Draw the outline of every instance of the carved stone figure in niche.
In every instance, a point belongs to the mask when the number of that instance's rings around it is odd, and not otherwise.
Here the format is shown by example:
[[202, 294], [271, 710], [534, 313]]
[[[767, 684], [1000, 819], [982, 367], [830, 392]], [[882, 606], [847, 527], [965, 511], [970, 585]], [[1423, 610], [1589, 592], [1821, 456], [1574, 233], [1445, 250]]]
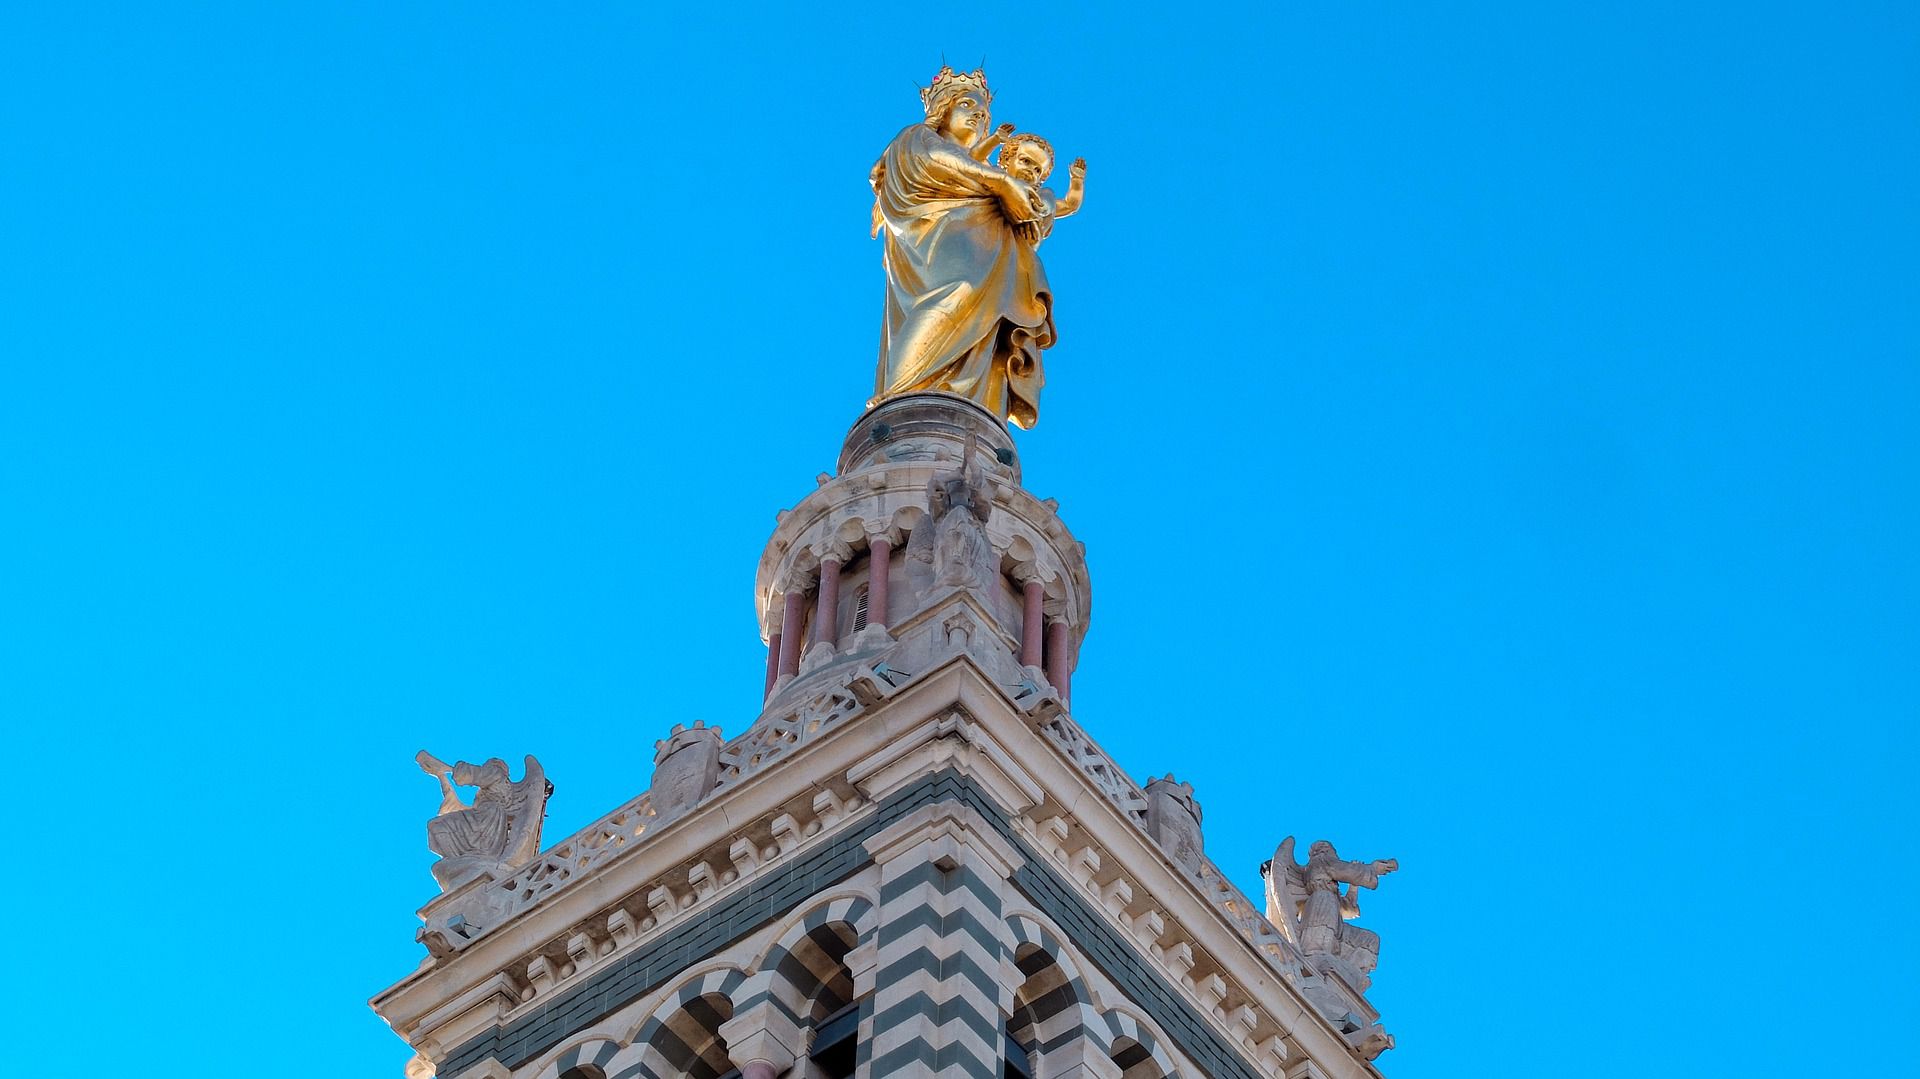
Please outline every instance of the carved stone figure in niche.
[[[526, 756], [522, 781], [512, 782], [507, 764], [497, 757], [478, 765], [463, 761], [449, 765], [423, 750], [415, 756], [422, 770], [439, 779], [443, 798], [438, 814], [428, 822], [429, 848], [441, 858], [430, 868], [443, 890], [451, 890], [485, 871], [514, 867], [530, 861], [538, 854], [546, 803], [553, 789], [536, 757]], [[478, 787], [472, 805], [462, 802], [455, 785]]]
[[1278, 846], [1274, 858], [1261, 868], [1267, 882], [1267, 919], [1292, 938], [1307, 955], [1332, 957], [1350, 966], [1360, 984], [1352, 987], [1363, 992], [1377, 961], [1380, 940], [1374, 932], [1343, 923], [1359, 916], [1357, 888], [1376, 888], [1381, 877], [1398, 869], [1397, 859], [1385, 859], [1365, 863], [1340, 859], [1332, 843], [1322, 840], [1310, 845], [1308, 862], [1303, 866], [1295, 862], [1293, 837], [1289, 836]]
[[985, 529], [992, 512], [992, 488], [979, 462], [977, 438], [966, 454], [960, 468], [936, 474], [929, 482], [928, 495], [934, 587], [988, 587], [997, 572], [997, 560]]

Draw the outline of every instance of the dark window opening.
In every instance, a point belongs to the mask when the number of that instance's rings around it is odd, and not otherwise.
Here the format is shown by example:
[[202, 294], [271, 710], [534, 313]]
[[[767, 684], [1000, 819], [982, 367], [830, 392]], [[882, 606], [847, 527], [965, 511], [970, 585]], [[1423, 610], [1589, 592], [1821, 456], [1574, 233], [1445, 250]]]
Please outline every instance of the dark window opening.
[[1010, 1029], [1003, 1031], [1003, 1058], [1002, 1079], [1031, 1079], [1029, 1070], [1030, 1062], [1028, 1051], [1013, 1035]]
[[869, 618], [869, 586], [861, 586], [855, 594], [852, 631], [857, 633], [863, 630], [868, 626]]
[[816, 1023], [814, 1037], [809, 1057], [816, 1070], [814, 1074], [824, 1079], [850, 1079], [854, 1074], [857, 1056], [859, 1005], [855, 1002]]

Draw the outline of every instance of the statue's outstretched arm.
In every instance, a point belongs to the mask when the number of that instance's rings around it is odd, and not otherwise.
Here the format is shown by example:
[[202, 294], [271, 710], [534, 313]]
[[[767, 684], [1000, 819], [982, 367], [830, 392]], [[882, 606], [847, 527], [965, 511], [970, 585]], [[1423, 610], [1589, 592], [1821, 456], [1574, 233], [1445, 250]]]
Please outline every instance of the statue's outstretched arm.
[[1084, 193], [1085, 158], [1078, 158], [1070, 165], [1070, 179], [1066, 195], [1057, 201], [1054, 213], [1055, 218], [1073, 215], [1082, 206]]
[[415, 759], [424, 772], [437, 777], [442, 791], [442, 802], [436, 815], [441, 815], [467, 808], [461, 800], [449, 777], [454, 767], [433, 756], [428, 751], [422, 750], [417, 754]]
[[1397, 860], [1385, 859], [1369, 863], [1355, 862], [1338, 862], [1334, 864], [1332, 875], [1334, 879], [1348, 884], [1371, 889], [1376, 888], [1380, 877], [1397, 869]]

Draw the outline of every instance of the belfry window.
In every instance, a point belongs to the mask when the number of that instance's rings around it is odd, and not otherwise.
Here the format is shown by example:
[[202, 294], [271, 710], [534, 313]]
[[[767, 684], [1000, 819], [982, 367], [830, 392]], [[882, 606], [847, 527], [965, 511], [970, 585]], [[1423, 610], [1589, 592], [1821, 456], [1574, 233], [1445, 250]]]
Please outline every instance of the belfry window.
[[813, 1066], [807, 1073], [810, 1079], [850, 1079], [855, 1072], [859, 1009], [859, 1002], [854, 1002], [816, 1023], [809, 1058]]
[[869, 587], [864, 585], [857, 590], [854, 600], [852, 632], [857, 633], [867, 628], [869, 621]]

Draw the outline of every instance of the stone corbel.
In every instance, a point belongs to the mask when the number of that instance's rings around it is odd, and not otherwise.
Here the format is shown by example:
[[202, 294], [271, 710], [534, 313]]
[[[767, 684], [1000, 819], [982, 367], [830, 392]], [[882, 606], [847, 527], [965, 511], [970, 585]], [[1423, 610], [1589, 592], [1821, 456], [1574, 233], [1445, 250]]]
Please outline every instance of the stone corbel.
[[1159, 942], [1166, 935], [1166, 925], [1162, 912], [1156, 908], [1150, 908], [1134, 920], [1134, 928], [1136, 937], [1150, 954], [1157, 959], [1162, 955], [1162, 949]]
[[790, 813], [781, 813], [772, 820], [771, 829], [780, 856], [785, 856], [798, 848], [804, 837], [804, 825]]
[[587, 932], [576, 932], [569, 937], [565, 946], [569, 959], [576, 970], [585, 970], [593, 965], [599, 957], [599, 947]]
[[1293, 1053], [1285, 1037], [1280, 1034], [1273, 1034], [1258, 1044], [1259, 1051], [1272, 1065], [1284, 1067]]
[[531, 984], [533, 993], [536, 997], [547, 995], [559, 979], [559, 972], [548, 957], [541, 955], [533, 958], [528, 964], [526, 970], [527, 978]]
[[737, 876], [743, 878], [750, 876], [756, 871], [761, 861], [761, 853], [755, 842], [749, 837], [743, 836], [735, 839], [729, 848], [728, 855]]
[[607, 922], [608, 931], [616, 949], [628, 945], [637, 939], [640, 931], [638, 920], [628, 910], [620, 909], [610, 915]]
[[1167, 966], [1177, 979], [1185, 982], [1187, 973], [1194, 967], [1195, 959], [1190, 943], [1182, 941], [1164, 950], [1163, 956]]
[[1217, 973], [1211, 973], [1194, 983], [1194, 987], [1203, 1005], [1217, 1017], [1222, 1017], [1221, 1003], [1226, 995], [1227, 989], [1223, 978]]

